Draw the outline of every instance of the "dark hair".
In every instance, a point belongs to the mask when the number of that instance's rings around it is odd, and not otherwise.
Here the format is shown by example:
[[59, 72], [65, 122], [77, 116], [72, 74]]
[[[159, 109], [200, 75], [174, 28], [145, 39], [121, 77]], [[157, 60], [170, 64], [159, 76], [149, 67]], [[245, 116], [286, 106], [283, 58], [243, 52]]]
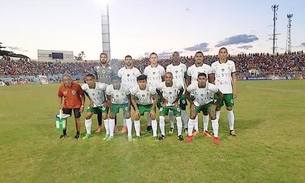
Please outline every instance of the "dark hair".
[[197, 77], [198, 79], [200, 76], [204, 76], [206, 79], [207, 77], [206, 73], [202, 73], [204, 72], [200, 73], [199, 73]]
[[178, 51], [174, 51], [172, 55], [177, 54], [178, 54], [179, 57], [180, 55]]
[[121, 81], [121, 78], [118, 76], [112, 76], [111, 79], [111, 81]]
[[131, 58], [132, 60], [132, 56], [131, 55], [127, 55], [126, 54], [125, 59], [127, 58]]
[[202, 51], [198, 51], [194, 54], [196, 55], [197, 54], [202, 54], [203, 56], [203, 52]]
[[226, 47], [221, 47], [219, 50], [219, 54], [221, 50], [224, 49], [225, 49], [228, 54], [228, 51]]
[[100, 58], [103, 54], [104, 55], [108, 58], [108, 55], [106, 53], [102, 52], [100, 55]]
[[147, 76], [143, 74], [142, 74], [137, 77], [137, 81], [143, 80], [147, 80]]
[[91, 77], [96, 78], [94, 77], [96, 76], [91, 73], [90, 73], [85, 76], [87, 77]]
[[156, 55], [158, 58], [158, 56], [155, 52], [151, 52], [153, 53], [150, 53], [150, 58], [152, 55]]

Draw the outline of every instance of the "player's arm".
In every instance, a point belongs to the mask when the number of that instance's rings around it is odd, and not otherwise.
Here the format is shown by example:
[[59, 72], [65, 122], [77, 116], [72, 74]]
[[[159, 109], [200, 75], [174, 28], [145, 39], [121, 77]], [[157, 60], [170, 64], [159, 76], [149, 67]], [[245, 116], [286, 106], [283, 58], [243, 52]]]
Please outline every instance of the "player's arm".
[[237, 96], [237, 79], [235, 71], [233, 74], [232, 72], [232, 84], [233, 94], [234, 100]]
[[63, 107], [63, 102], [62, 104], [63, 98], [62, 96], [58, 96], [59, 109], [62, 109]]
[[153, 96], [153, 101], [152, 110], [155, 110], [157, 105], [158, 99], [158, 97], [155, 93]]
[[220, 102], [221, 100], [222, 102], [223, 97], [223, 93], [218, 89], [217, 94], [218, 98], [217, 99], [214, 103], [216, 109], [216, 105], [217, 107], [218, 105]]
[[111, 95], [106, 95], [106, 101], [109, 108], [110, 113], [111, 111], [111, 105], [112, 107], [111, 99]]
[[162, 100], [162, 104], [166, 104], [167, 102], [167, 101], [163, 96], [162, 91], [157, 88], [156, 91], [159, 96]]
[[182, 86], [179, 90], [179, 92], [176, 99], [175, 99], [174, 103], [178, 104], [178, 102], [180, 98], [184, 91], [183, 87]]
[[212, 74], [208, 74], [208, 82], [214, 84], [215, 81], [215, 77], [214, 73], [210, 73]]
[[85, 90], [84, 93], [88, 98], [90, 102], [89, 105], [91, 107], [93, 107], [93, 102], [89, 95]]
[[139, 111], [138, 108], [137, 104], [135, 100], [135, 96], [133, 95], [132, 94], [130, 98], [131, 100], [131, 104], [133, 105], [135, 112], [138, 111]]

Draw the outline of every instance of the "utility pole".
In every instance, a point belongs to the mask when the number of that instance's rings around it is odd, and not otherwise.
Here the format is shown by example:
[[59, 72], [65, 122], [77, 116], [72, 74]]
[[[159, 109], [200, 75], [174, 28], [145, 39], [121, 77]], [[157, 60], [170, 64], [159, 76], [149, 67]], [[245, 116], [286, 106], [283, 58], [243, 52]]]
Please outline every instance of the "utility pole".
[[273, 54], [275, 54], [276, 50], [276, 39], [277, 41], [276, 34], [277, 36], [276, 31], [276, 27], [277, 13], [276, 13], [278, 9], [279, 5], [273, 5], [271, 6], [273, 13], [273, 39], [272, 37], [273, 43], [273, 49], [272, 47], [273, 51]]

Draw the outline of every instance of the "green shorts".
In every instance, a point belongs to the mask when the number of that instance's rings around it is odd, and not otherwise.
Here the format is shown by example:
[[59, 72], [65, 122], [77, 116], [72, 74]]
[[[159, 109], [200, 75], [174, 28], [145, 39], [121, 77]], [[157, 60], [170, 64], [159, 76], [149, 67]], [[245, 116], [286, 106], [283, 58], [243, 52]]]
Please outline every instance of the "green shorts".
[[208, 114], [208, 113], [210, 110], [211, 105], [215, 103], [214, 102], [210, 102], [210, 103], [196, 107], [194, 108], [196, 109], [194, 109], [197, 114], [201, 112], [205, 113], [203, 114]]
[[[234, 105], [234, 101], [233, 94], [223, 94], [223, 98], [217, 106], [217, 107], [221, 107], [225, 104], [226, 107], [233, 107]], [[218, 99], [218, 95], [216, 93], [214, 96], [215, 101], [216, 100]]]
[[119, 109], [121, 109], [126, 112], [127, 112], [128, 108], [127, 110], [128, 104], [127, 103], [125, 104], [112, 104], [111, 107], [112, 113], [115, 114], [119, 113]]
[[106, 113], [108, 113], [108, 108], [106, 108], [102, 106], [97, 106], [99, 107], [89, 107], [87, 108], [87, 112], [91, 112], [95, 114]]
[[179, 106], [181, 110], [186, 110], [186, 107], [188, 103], [187, 104], [187, 100], [185, 94], [182, 94], [179, 101]]
[[153, 105], [152, 104], [146, 105], [141, 105], [139, 104], [137, 105], [140, 115], [143, 116], [145, 112], [150, 112], [152, 108]]
[[173, 113], [175, 116], [179, 116], [181, 115], [181, 111], [179, 107], [169, 106], [165, 107], [161, 107], [159, 111], [159, 115], [165, 116], [163, 115], [168, 115], [169, 110], [173, 111]]

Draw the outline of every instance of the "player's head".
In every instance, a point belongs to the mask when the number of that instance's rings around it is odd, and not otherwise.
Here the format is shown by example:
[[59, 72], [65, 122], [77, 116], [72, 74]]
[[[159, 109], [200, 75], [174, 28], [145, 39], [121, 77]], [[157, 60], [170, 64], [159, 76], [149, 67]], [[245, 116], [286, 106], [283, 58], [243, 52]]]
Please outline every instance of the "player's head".
[[170, 84], [168, 83], [172, 83], [173, 77], [172, 73], [170, 72], [166, 72], [164, 76], [165, 83]]
[[137, 78], [137, 82], [141, 90], [144, 90], [146, 88], [147, 82], [147, 76], [143, 74], [141, 76], [140, 74]]
[[112, 84], [114, 89], [119, 89], [120, 87], [121, 82], [121, 78], [118, 76], [114, 76], [111, 78]]
[[222, 46], [219, 50], [219, 51], [218, 55], [220, 60], [226, 60], [228, 55], [228, 53], [227, 48], [223, 47]]
[[126, 55], [124, 59], [124, 65], [127, 66], [132, 66], [132, 62], [133, 62], [132, 56], [128, 55]]
[[72, 79], [70, 75], [68, 74], [64, 74], [62, 77], [62, 84], [63, 82], [64, 86], [69, 87], [72, 85]]
[[101, 53], [100, 56], [100, 63], [103, 64], [107, 64], [108, 60], [108, 57], [106, 53]]
[[96, 82], [95, 77], [93, 74], [90, 73], [85, 76], [85, 81], [89, 86], [90, 87], [94, 87], [95, 85], [95, 80]]
[[154, 52], [153, 51], [150, 55], [149, 59], [151, 64], [156, 64], [158, 61], [158, 55]]
[[199, 73], [197, 77], [198, 85], [202, 87], [205, 87], [207, 80], [207, 75], [204, 73]]
[[196, 52], [194, 58], [195, 56], [195, 63], [198, 64], [202, 64], [203, 62], [203, 58], [204, 60], [203, 56], [203, 52], [199, 51]]
[[180, 63], [180, 57], [179, 52], [175, 51], [172, 55], [172, 61], [175, 65], [176, 64]]

